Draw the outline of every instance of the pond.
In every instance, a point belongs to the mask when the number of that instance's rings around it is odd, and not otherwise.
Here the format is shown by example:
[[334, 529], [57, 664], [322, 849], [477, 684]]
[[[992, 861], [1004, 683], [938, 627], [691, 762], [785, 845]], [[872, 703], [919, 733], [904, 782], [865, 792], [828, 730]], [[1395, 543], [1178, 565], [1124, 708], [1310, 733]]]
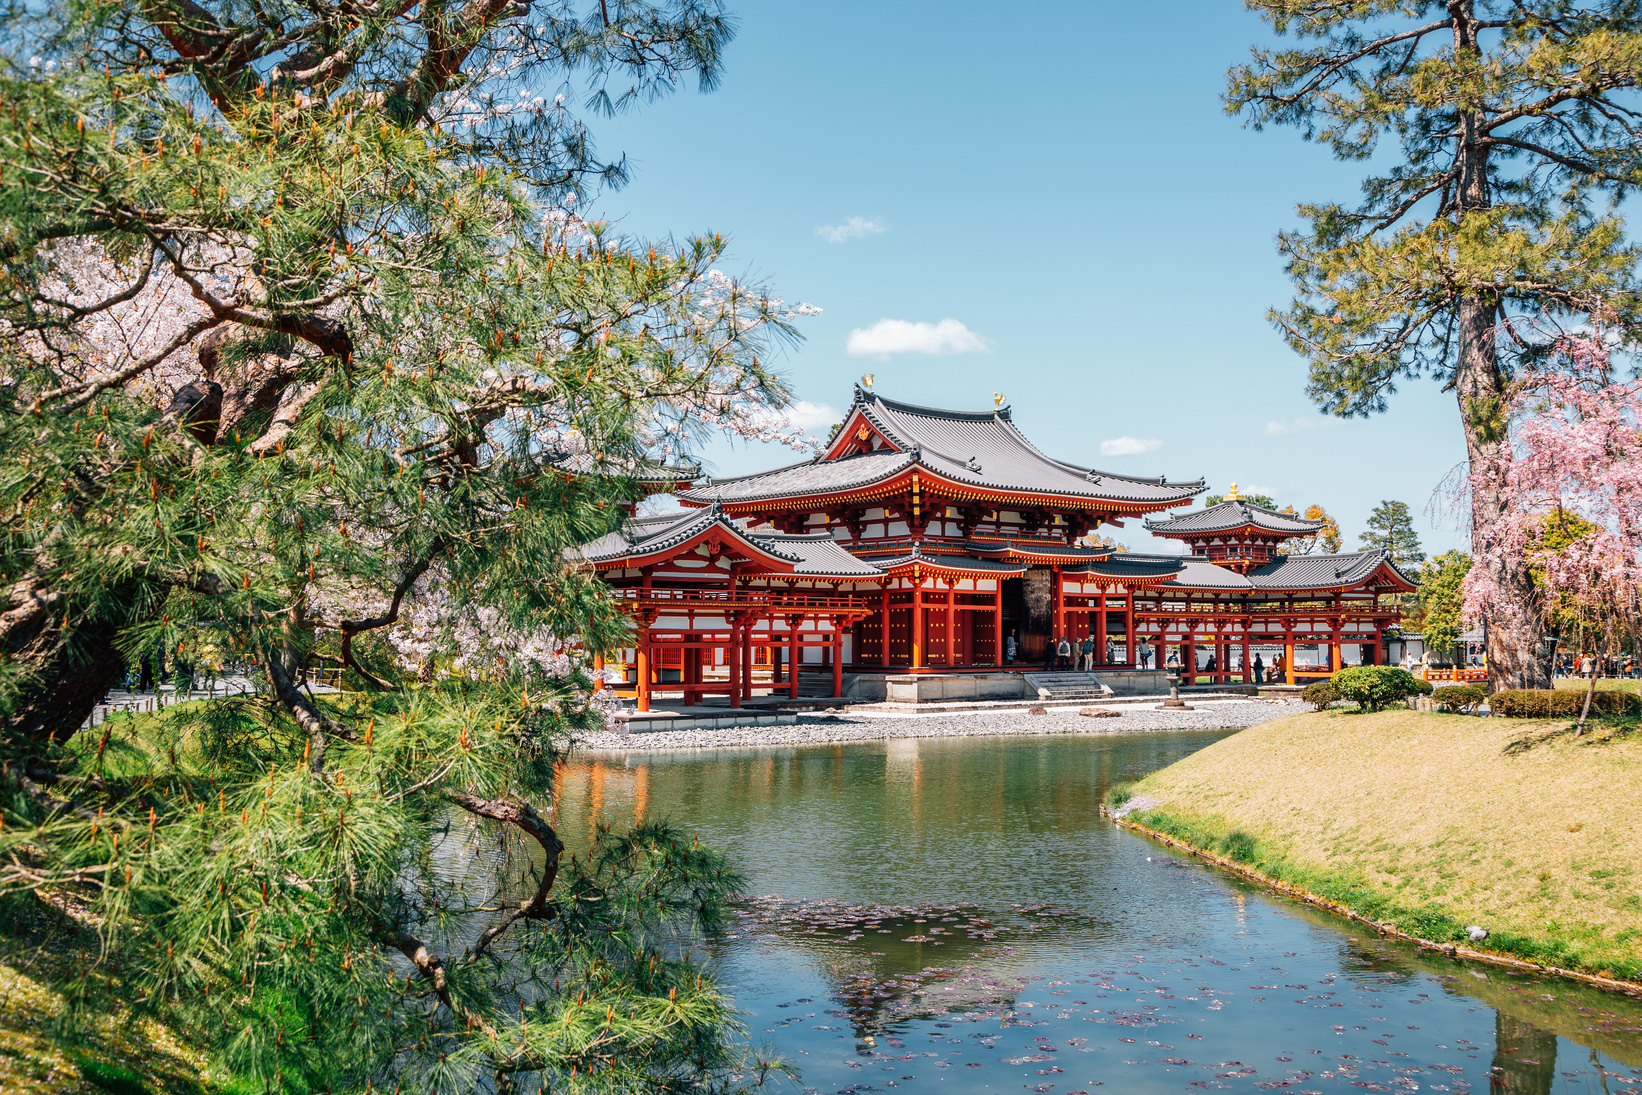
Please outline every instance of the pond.
[[754, 1045], [770, 1047], [802, 1071], [797, 1085], [808, 1092], [1137, 1092], [1232, 1090], [1569, 1093], [1642, 1095], [1642, 1005], [1580, 986], [1426, 957], [1116, 828], [1096, 814], [1107, 786], [1162, 767], [1225, 736], [1223, 731], [1042, 738], [899, 739], [834, 746], [573, 757], [562, 769], [557, 824], [572, 851], [586, 845], [595, 823], [670, 818], [736, 860], [753, 893], [730, 934], [705, 954], [744, 1012]]

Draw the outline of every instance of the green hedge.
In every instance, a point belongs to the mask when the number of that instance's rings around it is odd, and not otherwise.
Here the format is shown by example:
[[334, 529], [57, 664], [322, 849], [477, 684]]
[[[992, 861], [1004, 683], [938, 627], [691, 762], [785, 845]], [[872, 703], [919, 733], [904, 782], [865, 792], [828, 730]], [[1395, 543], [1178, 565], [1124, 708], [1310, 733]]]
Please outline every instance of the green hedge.
[[[1578, 718], [1585, 702], [1586, 692], [1582, 690], [1533, 689], [1529, 690], [1507, 690], [1493, 694], [1488, 700], [1493, 715], [1514, 718]], [[1642, 714], [1642, 695], [1628, 692], [1600, 690], [1592, 697], [1591, 710], [1592, 715], [1614, 716]]]

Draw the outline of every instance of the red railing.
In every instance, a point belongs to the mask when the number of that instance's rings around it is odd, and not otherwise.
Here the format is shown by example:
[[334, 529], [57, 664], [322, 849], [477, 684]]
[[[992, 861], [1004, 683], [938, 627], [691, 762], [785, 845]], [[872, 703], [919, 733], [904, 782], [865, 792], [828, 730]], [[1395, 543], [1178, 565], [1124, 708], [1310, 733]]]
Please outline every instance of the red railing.
[[839, 611], [869, 611], [878, 608], [878, 598], [855, 595], [817, 595], [806, 591], [757, 589], [707, 590], [653, 589], [647, 592], [636, 588], [626, 587], [611, 590], [618, 600], [649, 606], [676, 607], [804, 609]]
[[1454, 667], [1449, 669], [1423, 669], [1419, 672], [1422, 680], [1432, 681], [1475, 682], [1488, 680], [1488, 672], [1486, 667]]

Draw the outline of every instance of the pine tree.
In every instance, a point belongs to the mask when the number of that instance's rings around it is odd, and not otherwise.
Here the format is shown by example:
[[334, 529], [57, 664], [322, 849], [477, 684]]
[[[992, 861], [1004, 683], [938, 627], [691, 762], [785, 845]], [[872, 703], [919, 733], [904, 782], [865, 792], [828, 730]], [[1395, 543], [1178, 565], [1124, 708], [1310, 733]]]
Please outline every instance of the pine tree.
[[[1470, 465], [1472, 553], [1502, 595], [1526, 607], [1516, 623], [1489, 626], [1489, 677], [1496, 688], [1544, 685], [1535, 629], [1537, 594], [1527, 561], [1518, 553], [1488, 551], [1508, 501], [1502, 476], [1509, 380], [1515, 361], [1536, 359], [1545, 347], [1513, 320], [1550, 313], [1577, 323], [1598, 312], [1617, 333], [1633, 338], [1641, 325], [1634, 249], [1611, 203], [1642, 182], [1642, 149], [1634, 120], [1642, 40], [1642, 12], [1616, 0], [1576, 9], [1560, 1], [1428, 0], [1402, 5], [1250, 0], [1277, 32], [1303, 40], [1293, 49], [1255, 49], [1251, 63], [1232, 69], [1225, 103], [1256, 126], [1292, 125], [1345, 160], [1392, 159], [1389, 170], [1365, 179], [1359, 206], [1303, 205], [1306, 229], [1281, 235], [1280, 248], [1298, 292], [1290, 308], [1272, 314], [1291, 346], [1311, 363], [1309, 394], [1323, 408], [1341, 417], [1382, 412], [1400, 380], [1431, 376], [1457, 396]], [[1388, 135], [1400, 143], [1394, 157], [1379, 147]]]
[[[0, 249], [0, 528], [9, 600], [0, 616], [0, 901], [85, 908], [100, 935], [96, 973], [57, 986], [89, 1009], [103, 992], [179, 1019], [259, 1089], [701, 1090], [768, 1075], [769, 1062], [745, 1061], [730, 1004], [676, 944], [718, 929], [737, 878], [720, 857], [662, 824], [601, 835], [590, 854], [569, 859], [543, 810], [555, 756], [572, 732], [596, 723], [579, 654], [621, 645], [626, 625], [600, 582], [575, 565], [574, 547], [611, 530], [640, 491], [635, 479], [715, 425], [758, 434], [785, 390], [765, 364], [796, 311], [717, 272], [721, 237], [649, 244], [580, 217], [579, 196], [625, 177], [552, 90], [573, 77], [611, 111], [662, 93], [687, 76], [715, 82], [730, 25], [715, 3], [622, 3], [531, 14], [529, 4], [473, 2], [456, 8], [320, 4], [295, 9], [148, 1], [6, 9], [4, 32], [38, 46], [40, 69], [0, 71], [0, 184], [8, 214]], [[260, 694], [81, 731], [87, 713], [127, 664], [158, 647], [174, 657], [222, 650], [257, 676]], [[505, 850], [465, 873], [445, 869], [467, 840]], [[324, 665], [343, 670], [350, 692], [317, 695], [303, 686]]]
[[[1277, 506], [1276, 501], [1268, 495], [1243, 493], [1238, 496], [1240, 500], [1259, 507], [1275, 510]], [[1210, 495], [1203, 498], [1203, 506], [1208, 507], [1216, 505], [1227, 500], [1227, 495]]]
[[1464, 631], [1464, 599], [1463, 582], [1472, 565], [1471, 557], [1464, 552], [1453, 550], [1426, 561], [1421, 567], [1418, 576], [1418, 589], [1408, 625], [1422, 634], [1426, 646], [1440, 654], [1452, 657], [1460, 648], [1460, 638]]
[[1359, 536], [1359, 549], [1364, 550], [1383, 550], [1395, 565], [1409, 570], [1426, 559], [1414, 529], [1408, 505], [1399, 501], [1382, 501], [1371, 513], [1366, 523], [1368, 528]]

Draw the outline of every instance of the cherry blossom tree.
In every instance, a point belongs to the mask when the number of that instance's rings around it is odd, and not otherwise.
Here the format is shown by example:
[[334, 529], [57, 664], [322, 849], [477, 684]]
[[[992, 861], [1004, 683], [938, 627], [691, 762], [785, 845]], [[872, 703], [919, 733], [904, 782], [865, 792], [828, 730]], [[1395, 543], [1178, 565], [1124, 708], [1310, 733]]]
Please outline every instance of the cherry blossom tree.
[[[1504, 506], [1496, 519], [1473, 531], [1473, 544], [1495, 564], [1506, 556], [1532, 561], [1536, 588], [1528, 600], [1495, 582], [1498, 566], [1473, 566], [1464, 579], [1465, 609], [1474, 622], [1501, 623], [1534, 635], [1549, 617], [1575, 620], [1611, 643], [1635, 638], [1642, 615], [1642, 376], [1617, 377], [1612, 343], [1601, 326], [1577, 333], [1551, 329], [1543, 324], [1518, 324], [1512, 336], [1538, 348], [1533, 356], [1544, 364], [1518, 372], [1510, 388], [1503, 418], [1509, 425], [1509, 438], [1497, 458], [1472, 468], [1471, 475], [1504, 484]], [[1551, 526], [1577, 530], [1552, 542], [1546, 535]]]

